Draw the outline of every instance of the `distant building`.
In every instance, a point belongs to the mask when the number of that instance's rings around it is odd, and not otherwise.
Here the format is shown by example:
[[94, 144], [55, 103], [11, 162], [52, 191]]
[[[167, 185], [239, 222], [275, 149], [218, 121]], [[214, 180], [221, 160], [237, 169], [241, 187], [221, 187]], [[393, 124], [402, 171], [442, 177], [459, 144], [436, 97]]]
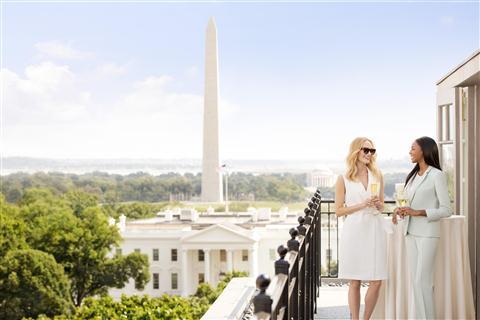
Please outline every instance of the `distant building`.
[[307, 174], [307, 187], [313, 189], [315, 189], [319, 187], [326, 188], [332, 187], [335, 183], [336, 175], [328, 168], [321, 168], [323, 169], [318, 169], [311, 172]]
[[193, 294], [200, 283], [207, 282], [215, 286], [227, 271], [247, 271], [251, 277], [261, 273], [274, 274], [274, 261], [278, 259], [277, 248], [290, 238], [288, 232], [291, 227], [298, 226], [297, 217], [304, 212], [288, 212], [287, 208], [274, 213], [268, 208], [258, 209], [250, 208], [248, 211], [234, 214], [214, 213], [213, 209], [202, 215], [192, 209], [162, 212], [155, 218], [127, 222], [125, 216], [121, 216], [118, 226], [123, 240], [119, 248], [114, 248], [112, 254], [128, 254], [136, 251], [148, 255], [150, 266], [151, 280], [142, 291], [136, 289], [134, 281], [130, 281], [123, 289], [110, 289], [109, 294], [117, 299], [122, 294], [147, 294], [154, 297], [162, 295], [163, 293], [185, 295]]

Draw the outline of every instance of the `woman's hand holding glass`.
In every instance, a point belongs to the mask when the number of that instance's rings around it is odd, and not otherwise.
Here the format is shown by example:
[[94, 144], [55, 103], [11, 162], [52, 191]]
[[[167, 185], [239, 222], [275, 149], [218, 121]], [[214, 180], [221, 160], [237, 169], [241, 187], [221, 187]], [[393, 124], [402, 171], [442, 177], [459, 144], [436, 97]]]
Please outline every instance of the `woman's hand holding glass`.
[[364, 208], [374, 208], [375, 206], [374, 198], [372, 197], [368, 198], [362, 203], [362, 204]]
[[396, 191], [394, 195], [396, 201], [397, 207], [394, 211], [392, 217], [392, 222], [395, 224], [399, 223], [398, 222], [398, 215], [402, 220], [406, 214], [407, 215], [405, 210], [408, 206], [409, 205], [408, 196], [406, 191], [404, 188], [403, 184], [396, 184], [395, 187], [395, 191]]
[[396, 225], [397, 223], [398, 225], [398, 216], [400, 216], [400, 219], [403, 219], [403, 215], [401, 213], [400, 208], [395, 208], [392, 215], [392, 223]]
[[401, 216], [402, 216], [402, 218], [406, 216], [422, 216], [421, 211], [417, 210], [415, 210], [407, 206], [405, 207], [398, 208]]
[[372, 196], [370, 199], [371, 199], [371, 207], [373, 208], [372, 213], [374, 214], [378, 214], [381, 212], [379, 212], [382, 208], [382, 204], [380, 200], [379, 193], [380, 192], [378, 183], [371, 183], [370, 186], [370, 192]]
[[382, 210], [382, 202], [381, 202], [379, 197], [378, 196], [374, 196], [373, 198], [372, 196], [372, 201], [374, 206], [378, 211]]

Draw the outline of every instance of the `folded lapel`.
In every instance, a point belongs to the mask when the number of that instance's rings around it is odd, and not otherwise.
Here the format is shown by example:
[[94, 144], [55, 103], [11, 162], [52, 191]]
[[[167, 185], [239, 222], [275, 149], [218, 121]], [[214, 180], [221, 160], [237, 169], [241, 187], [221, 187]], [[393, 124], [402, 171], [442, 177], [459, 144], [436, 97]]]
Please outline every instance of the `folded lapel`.
[[[431, 167], [429, 165], [429, 167], [424, 174], [425, 174], [422, 181], [417, 186], [413, 191], [409, 200], [410, 208], [415, 197], [417, 191], [427, 178], [430, 171], [431, 171]], [[418, 178], [418, 175], [416, 175], [416, 178]]]

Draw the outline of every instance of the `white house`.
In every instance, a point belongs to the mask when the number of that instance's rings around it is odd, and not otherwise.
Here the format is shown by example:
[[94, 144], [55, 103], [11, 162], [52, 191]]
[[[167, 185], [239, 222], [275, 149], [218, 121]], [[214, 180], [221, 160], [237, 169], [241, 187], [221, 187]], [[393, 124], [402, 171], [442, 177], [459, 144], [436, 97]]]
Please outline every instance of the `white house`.
[[215, 286], [223, 274], [229, 271], [245, 271], [254, 277], [261, 273], [274, 275], [274, 262], [278, 257], [276, 250], [279, 245], [285, 245], [289, 238], [289, 229], [298, 225], [297, 219], [301, 212], [290, 213], [287, 208], [277, 212], [271, 212], [269, 208], [257, 209], [250, 208], [248, 212], [227, 214], [210, 212], [201, 214], [192, 209], [185, 209], [174, 212], [169, 211], [160, 213], [154, 218], [128, 222], [122, 216], [118, 224], [123, 240], [121, 246], [113, 251], [119, 254], [126, 254], [137, 251], [149, 256], [151, 280], [142, 291], [136, 290], [134, 281], [130, 281], [123, 289], [110, 289], [110, 295], [117, 299], [122, 294], [147, 294], [154, 297], [164, 293], [184, 295], [193, 294], [199, 283], [206, 282]]

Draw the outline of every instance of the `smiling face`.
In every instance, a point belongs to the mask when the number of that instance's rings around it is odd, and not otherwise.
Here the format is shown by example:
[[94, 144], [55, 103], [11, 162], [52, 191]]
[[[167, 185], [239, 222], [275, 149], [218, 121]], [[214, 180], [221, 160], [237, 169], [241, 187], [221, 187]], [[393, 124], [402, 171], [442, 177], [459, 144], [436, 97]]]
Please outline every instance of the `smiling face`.
[[366, 165], [370, 163], [373, 156], [371, 152], [365, 153], [363, 149], [365, 148], [370, 149], [374, 149], [374, 147], [371, 142], [367, 140], [362, 145], [362, 149], [359, 151], [357, 161], [358, 161]]
[[410, 152], [409, 152], [412, 164], [413, 163], [417, 163], [423, 159], [423, 153], [421, 148], [418, 144], [417, 142], [413, 142], [411, 148]]

